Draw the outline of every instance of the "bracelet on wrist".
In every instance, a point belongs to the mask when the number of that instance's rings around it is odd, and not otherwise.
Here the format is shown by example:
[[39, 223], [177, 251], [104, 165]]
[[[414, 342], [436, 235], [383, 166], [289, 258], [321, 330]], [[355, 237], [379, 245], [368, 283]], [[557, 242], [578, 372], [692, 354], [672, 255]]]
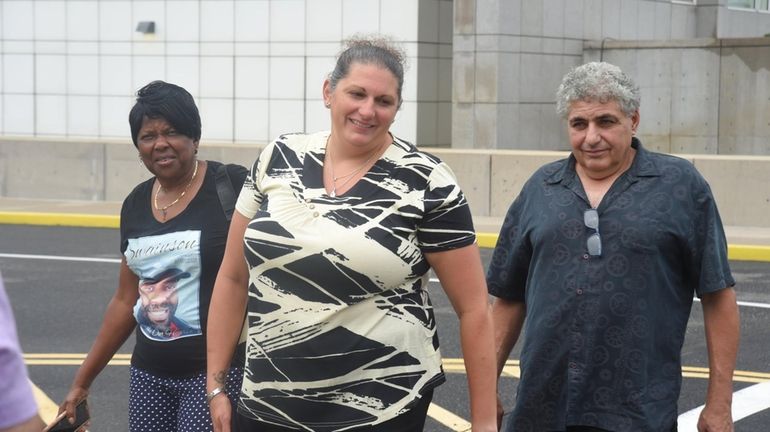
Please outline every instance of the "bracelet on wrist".
[[207, 404], [210, 404], [213, 399], [218, 395], [224, 393], [224, 391], [223, 387], [215, 387], [213, 390], [206, 394], [206, 400]]

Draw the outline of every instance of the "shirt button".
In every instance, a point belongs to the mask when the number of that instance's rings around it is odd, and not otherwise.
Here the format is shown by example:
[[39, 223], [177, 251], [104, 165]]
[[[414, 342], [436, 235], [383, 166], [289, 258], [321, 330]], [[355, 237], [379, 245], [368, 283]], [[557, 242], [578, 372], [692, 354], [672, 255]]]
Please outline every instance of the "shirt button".
[[305, 201], [306, 202], [308, 203], [311, 202], [311, 198], [306, 198]]
[[576, 292], [578, 295], [582, 295], [583, 294], [583, 290], [581, 289], [577, 289]]
[[314, 204], [310, 204], [308, 207], [311, 209], [314, 209], [315, 207], [315, 205]]
[[569, 368], [571, 369], [575, 369], [577, 368], [577, 364], [573, 362], [570, 362], [569, 364]]
[[313, 215], [315, 217], [319, 217], [319, 212], [314, 212]]
[[584, 254], [583, 257], [584, 260], [588, 260], [589, 259], [589, 255], [588, 254]]

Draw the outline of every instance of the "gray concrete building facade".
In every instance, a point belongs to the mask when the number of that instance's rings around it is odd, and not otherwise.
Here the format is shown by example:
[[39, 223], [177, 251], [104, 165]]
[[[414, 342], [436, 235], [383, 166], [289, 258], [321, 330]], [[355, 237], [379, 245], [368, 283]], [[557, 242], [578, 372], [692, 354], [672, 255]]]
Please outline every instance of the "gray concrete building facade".
[[393, 132], [419, 145], [471, 149], [566, 150], [564, 128], [554, 109], [554, 91], [566, 70], [587, 60], [608, 60], [622, 67], [642, 85], [641, 139], [650, 147], [661, 151], [714, 154], [770, 155], [770, 126], [763, 115], [770, 110], [770, 37], [770, 14], [767, 0], [0, 0], [0, 136], [45, 141], [127, 140], [127, 116], [135, 90], [155, 78], [183, 84], [197, 99], [204, 122], [203, 141], [260, 146], [283, 132], [328, 129], [328, 116], [321, 102], [321, 85], [344, 39], [356, 33], [383, 33], [402, 43], [410, 63], [405, 81], [403, 106]]
[[455, 0], [453, 52], [453, 148], [566, 150], [567, 144], [564, 128], [554, 109], [554, 93], [564, 73], [585, 61], [604, 60], [618, 64], [640, 84], [642, 95], [640, 137], [652, 148], [666, 152], [720, 154], [770, 154], [770, 131], [766, 116], [770, 109], [770, 37], [770, 15], [766, 1], [706, 0], [681, 1], [661, 0]]

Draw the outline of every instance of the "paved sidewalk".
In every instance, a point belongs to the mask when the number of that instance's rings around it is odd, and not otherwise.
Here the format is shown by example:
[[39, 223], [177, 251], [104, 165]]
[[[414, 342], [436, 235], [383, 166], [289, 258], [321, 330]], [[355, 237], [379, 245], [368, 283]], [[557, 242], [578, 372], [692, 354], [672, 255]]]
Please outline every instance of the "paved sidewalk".
[[122, 202], [116, 201], [91, 201], [57, 200], [33, 199], [0, 197], [0, 212], [50, 213], [79, 214], [104, 215], [119, 216]]
[[[9, 224], [66, 225], [113, 228], [118, 227], [121, 202], [113, 201], [95, 201], [49, 200], [0, 197], [0, 224]], [[741, 259], [770, 261], [770, 227], [725, 226], [726, 236], [731, 249], [731, 259]], [[493, 247], [502, 222], [502, 218], [482, 216], [475, 216], [474, 221], [479, 237], [479, 244], [483, 247]]]

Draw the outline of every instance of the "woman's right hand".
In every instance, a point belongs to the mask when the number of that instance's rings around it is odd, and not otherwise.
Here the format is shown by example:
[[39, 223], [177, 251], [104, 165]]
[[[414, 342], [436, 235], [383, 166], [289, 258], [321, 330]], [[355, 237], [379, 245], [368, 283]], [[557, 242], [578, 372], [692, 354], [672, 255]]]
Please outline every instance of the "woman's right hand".
[[214, 432], [230, 432], [231, 430], [232, 409], [230, 400], [224, 392], [210, 400], [209, 407], [213, 425]]
[[89, 393], [87, 388], [76, 386], [70, 387], [70, 389], [63, 402], [59, 407], [59, 414], [66, 411], [66, 416], [72, 424], [75, 420], [76, 407], [79, 402], [87, 398]]

